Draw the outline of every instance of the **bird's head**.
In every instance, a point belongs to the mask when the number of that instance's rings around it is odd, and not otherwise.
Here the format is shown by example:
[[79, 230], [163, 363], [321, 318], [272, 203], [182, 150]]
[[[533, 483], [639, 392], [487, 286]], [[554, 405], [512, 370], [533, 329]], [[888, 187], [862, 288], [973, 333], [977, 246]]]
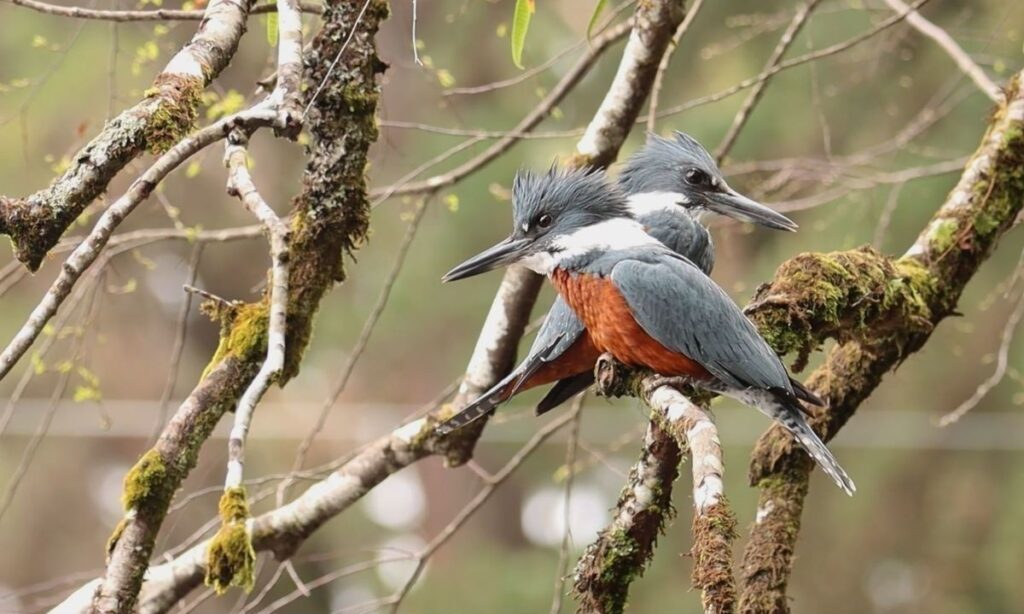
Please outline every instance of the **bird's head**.
[[632, 215], [622, 193], [608, 181], [604, 172], [596, 169], [558, 170], [554, 169], [542, 174], [525, 171], [517, 173], [513, 185], [513, 231], [508, 238], [454, 268], [444, 276], [443, 281], [451, 281], [473, 276], [502, 266], [519, 263], [541, 274], [547, 274], [562, 262], [589, 252], [657, 242], [646, 234]]
[[714, 160], [704, 147], [692, 137], [677, 131], [672, 139], [651, 135], [643, 148], [630, 157], [620, 175], [619, 186], [629, 196], [633, 214], [640, 215], [652, 210], [680, 206], [692, 213], [712, 212], [735, 219], [780, 230], [795, 231], [798, 227], [792, 220], [737, 192], [728, 185]]

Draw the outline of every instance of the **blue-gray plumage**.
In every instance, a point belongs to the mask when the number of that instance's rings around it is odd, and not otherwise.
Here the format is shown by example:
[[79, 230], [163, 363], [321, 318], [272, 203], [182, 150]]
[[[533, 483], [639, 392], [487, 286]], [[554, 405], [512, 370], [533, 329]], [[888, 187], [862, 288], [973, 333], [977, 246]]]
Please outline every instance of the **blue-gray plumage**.
[[[703, 272], [710, 273], [714, 263], [714, 246], [709, 232], [699, 221], [703, 213], [713, 212], [779, 229], [793, 230], [797, 227], [791, 220], [744, 197], [729, 188], [710, 155], [695, 139], [677, 131], [672, 139], [651, 135], [646, 145], [628, 160], [619, 176], [619, 185], [627, 195], [628, 212], [641, 222], [649, 234], [674, 251], [694, 262]], [[509, 375], [465, 408], [448, 423], [451, 428], [457, 428], [491, 412], [518, 391], [555, 381], [542, 372], [533, 382], [522, 376], [528, 370], [537, 371], [542, 353], [551, 364], [567, 354], [585, 333], [583, 325], [562, 298], [557, 297], [526, 357]], [[563, 199], [586, 203], [579, 210], [571, 213], [583, 226], [596, 215], [608, 217], [624, 215], [620, 205], [609, 201], [597, 176], [588, 170], [572, 173], [573, 181], [553, 182], [532, 174], [518, 174], [512, 190], [523, 197], [516, 204], [516, 227], [528, 224], [547, 201]], [[593, 365], [583, 361], [581, 370], [559, 380], [537, 405], [537, 414], [545, 413], [593, 384]], [[812, 403], [817, 398], [809, 395]]]
[[[793, 383], [781, 361], [729, 297], [696, 264], [657, 241], [632, 214], [622, 212], [627, 198], [611, 185], [605, 185], [605, 194], [594, 194], [595, 181], [602, 173], [551, 172], [543, 176], [523, 174], [515, 186], [513, 202], [516, 227], [508, 239], [457, 267], [445, 276], [446, 281], [472, 276], [503, 265], [518, 263], [549, 276], [559, 293], [587, 331], [576, 343], [586, 340], [591, 352], [608, 353], [627, 365], [647, 368], [664, 376], [688, 376], [695, 384], [737, 399], [780, 421], [840, 488], [852, 494], [854, 485], [807, 423], [799, 397], [814, 397]], [[538, 368], [537, 364], [559, 366], [573, 351], [568, 351], [558, 360], [551, 360], [563, 339], [554, 339], [528, 365], [526, 373]], [[444, 433], [463, 423], [461, 413], [438, 428]], [[519, 376], [511, 392], [525, 379]]]

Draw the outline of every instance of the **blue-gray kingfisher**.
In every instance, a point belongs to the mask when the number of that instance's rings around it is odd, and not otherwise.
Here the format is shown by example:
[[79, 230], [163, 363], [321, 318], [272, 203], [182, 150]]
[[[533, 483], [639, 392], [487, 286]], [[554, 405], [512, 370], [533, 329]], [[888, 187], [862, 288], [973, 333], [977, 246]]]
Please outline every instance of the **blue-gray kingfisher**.
[[[684, 133], [676, 132], [673, 140], [651, 135], [646, 145], [629, 159], [619, 176], [618, 185], [626, 195], [630, 211], [652, 236], [676, 252], [688, 258], [707, 274], [714, 265], [714, 248], [710, 234], [702, 223], [707, 213], [715, 213], [781, 230], [794, 230], [798, 227], [792, 221], [736, 192], [728, 186], [713, 159], [701, 144]], [[593, 368], [599, 354], [592, 344], [582, 324], [560, 296], [551, 308], [526, 358], [506, 377], [444, 424], [444, 430], [458, 428], [494, 411], [495, 407], [520, 392], [554, 382], [558, 382], [537, 406], [537, 414], [545, 413], [586, 388], [594, 381]], [[536, 359], [540, 352], [552, 344], [559, 334], [560, 338], [540, 364]], [[524, 380], [523, 375], [531, 365], [534, 371]], [[812, 395], [806, 395], [811, 403], [821, 403]]]
[[[449, 271], [443, 281], [462, 279], [516, 262], [550, 279], [559, 294], [587, 330], [586, 337], [598, 355], [608, 353], [624, 365], [645, 368], [665, 377], [685, 377], [696, 385], [736, 399], [779, 421], [833, 480], [849, 495], [856, 489], [852, 481], [807, 423], [800, 397], [814, 397], [792, 381], [781, 361], [729, 296], [692, 261], [652, 237], [631, 210], [626, 195], [609, 183], [602, 171], [589, 169], [568, 171], [552, 170], [544, 174], [518, 172], [513, 185], [514, 232], [505, 240]], [[542, 348], [522, 379], [548, 361], [554, 347], [565, 338], [560, 332], [548, 347]]]

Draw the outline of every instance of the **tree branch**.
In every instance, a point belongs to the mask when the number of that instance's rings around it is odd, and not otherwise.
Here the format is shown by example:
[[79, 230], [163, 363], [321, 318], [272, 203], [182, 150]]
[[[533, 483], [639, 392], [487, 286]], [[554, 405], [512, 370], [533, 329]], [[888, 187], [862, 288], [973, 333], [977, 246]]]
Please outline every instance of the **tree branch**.
[[[365, 232], [366, 210], [342, 204], [350, 197], [365, 198], [362, 166], [351, 163], [351, 114], [313, 123], [314, 159], [307, 168], [306, 189], [297, 206], [301, 212], [304, 202], [323, 203], [321, 214], [340, 218], [344, 233], [330, 233], [315, 216], [300, 215], [292, 225], [296, 235], [292, 245], [294, 262], [291, 274], [292, 283], [284, 379], [294, 374], [299, 356], [307, 341], [312, 314], [327, 282], [344, 278], [340, 263], [329, 258], [355, 246], [354, 232]], [[468, 460], [481, 430], [464, 429], [442, 439], [434, 433], [434, 426], [452, 412], [451, 406], [413, 422], [372, 443], [328, 477], [290, 503], [252, 521], [250, 532], [255, 550], [272, 550], [278, 559], [288, 558], [317, 528], [359, 499], [371, 488], [407, 465], [434, 454], [445, 457], [451, 465]], [[543, 279], [525, 269], [513, 268], [506, 275], [478, 341], [453, 407], [462, 407], [501, 378], [513, 366], [516, 349]], [[205, 565], [204, 556], [196, 556], [193, 549], [148, 575], [142, 612], [163, 612], [201, 583]], [[239, 357], [251, 370], [260, 355], [262, 323], [258, 317], [248, 326], [231, 325], [222, 336], [222, 346], [211, 365]], [[350, 24], [359, 8], [328, 8], [325, 27], [307, 60], [314, 69], [308, 76], [309, 81], [319, 83], [334, 52], [322, 41], [335, 40], [349, 30], [334, 20], [338, 12], [349, 11]], [[371, 111], [355, 97], [344, 98], [344, 74], [339, 85], [325, 90], [317, 100], [319, 109], [343, 109], [355, 114], [361, 129], [376, 134]], [[628, 122], [631, 126], [650, 89], [653, 72], [647, 81], [632, 81], [633, 91], [624, 99], [634, 116]], [[379, 14], [346, 52], [358, 58], [370, 44]], [[623, 141], [609, 138], [603, 142], [610, 152], [598, 152], [601, 159], [613, 160]], [[84, 587], [69, 597], [61, 607], [61, 612], [74, 612]], [[665, 44], [679, 22], [655, 24], [648, 20], [643, 23], [666, 30]], [[319, 237], [322, 250], [303, 258], [314, 237]], [[224, 408], [211, 406], [208, 419], [218, 420]], [[652, 3], [637, 10], [655, 10], [660, 3]], [[626, 120], [622, 114], [613, 113], [606, 116]], [[309, 287], [309, 279], [324, 280]]]
[[25, 198], [0, 197], [0, 234], [9, 235], [15, 246], [16, 257], [32, 270], [36, 270], [48, 252], [74, 220], [106, 189], [109, 183], [125, 166], [145, 152], [165, 153], [194, 128], [201, 92], [229, 63], [245, 30], [251, 0], [212, 0], [195, 35], [168, 63], [162, 72], [158, 74], [143, 100], [108, 122], [101, 133], [71, 158], [72, 162], [68, 169], [48, 187]]
[[[140, 10], [106, 10], [61, 6], [35, 0], [10, 0], [13, 4], [45, 14], [76, 19], [101, 20], [116, 22], [161, 21], [200, 21], [205, 15], [205, 10], [186, 10], [164, 9]], [[254, 15], [276, 12], [278, 8], [275, 3], [268, 3], [253, 7], [249, 14]], [[306, 13], [319, 14], [323, 13], [323, 6], [317, 3], [305, 3], [300, 6], [301, 11]]]
[[[880, 383], [885, 374], [916, 352], [927, 340], [937, 324], [953, 313], [964, 287], [1020, 213], [1024, 204], [1024, 178], [1019, 171], [1024, 161], [1024, 95], [1020, 87], [1022, 75], [1018, 73], [1007, 86], [1005, 102], [999, 106], [980, 145], [954, 189], [905, 255], [894, 262], [874, 253], [870, 260], [893, 276], [846, 277], [844, 283], [861, 286], [853, 294], [873, 298], [866, 319], [829, 354], [824, 365], [812, 374], [807, 385], [830, 403], [828, 409], [811, 420], [815, 428], [827, 441], [839, 430]], [[781, 429], [774, 426], [762, 436], [752, 456], [750, 478], [760, 489], [758, 513], [744, 557], [741, 613], [788, 613], [786, 591], [812, 464]], [[797, 296], [789, 291], [776, 292], [776, 286], [801, 278], [800, 270], [779, 271], [775, 281], [758, 294], [760, 302], [750, 315], [761, 326], [784, 323], [792, 301], [764, 300], [772, 296]], [[818, 296], [807, 303], [824, 309], [826, 322], [856, 306], [845, 302], [853, 295], [837, 291], [832, 282], [805, 276], [806, 294]], [[774, 335], [776, 350], [821, 342], [799, 339], [800, 334], [819, 335], [813, 326], [795, 335]], [[836, 262], [831, 255], [820, 255], [821, 263]], [[802, 320], [814, 322], [819, 317], [813, 312]], [[861, 249], [857, 259], [873, 253]]]
[[256, 107], [222, 119], [178, 142], [165, 153], [131, 185], [124, 195], [107, 208], [87, 237], [72, 252], [65, 261], [59, 274], [39, 304], [35, 307], [25, 323], [0, 354], [0, 381], [5, 377], [30, 347], [59, 308], [83, 273], [99, 256], [116, 228], [140, 203], [144, 201], [167, 175], [200, 150], [224, 138], [235, 128], [253, 129], [271, 124], [276, 116], [274, 111], [263, 107]]
[[[928, 20], [915, 10], [909, 10], [906, 16], [906, 22], [923, 35], [931, 39], [942, 48], [956, 64], [992, 102], [998, 104], [1002, 99], [1002, 94], [999, 88], [946, 31]], [[894, 11], [901, 12], [908, 11], [909, 7], [903, 0], [884, 0]]]
[[[285, 360], [278, 381], [282, 383], [297, 373], [320, 299], [334, 283], [344, 278], [344, 254], [363, 241], [367, 227], [368, 209], [365, 180], [366, 152], [376, 137], [375, 114], [378, 95], [376, 76], [383, 68], [373, 45], [379, 23], [389, 14], [385, 3], [377, 1], [364, 13], [344, 2], [327, 7], [324, 24], [310, 51], [309, 78], [324, 85], [309, 114], [312, 142], [304, 175], [303, 190], [293, 205], [288, 314]], [[194, 465], [198, 450], [225, 411], [233, 407], [250, 383], [266, 354], [269, 306], [267, 299], [223, 312], [221, 342], [202, 381], [168, 425], [154, 449], [147, 453], [126, 478], [126, 493], [151, 493], [142, 498], [127, 497], [129, 512], [114, 537], [110, 563], [93, 611], [125, 614], [133, 610], [156, 535], [173, 494]], [[324, 58], [339, 57], [338, 71], [332, 72]]]

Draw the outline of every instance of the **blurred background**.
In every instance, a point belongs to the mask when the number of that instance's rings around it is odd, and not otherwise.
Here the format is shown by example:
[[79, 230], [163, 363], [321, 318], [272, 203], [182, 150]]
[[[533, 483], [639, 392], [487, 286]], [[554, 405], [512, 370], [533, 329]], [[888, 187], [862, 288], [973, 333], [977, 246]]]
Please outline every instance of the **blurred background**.
[[[794, 612], [1024, 612], [1024, 340], [1006, 326], [1022, 291], [1020, 229], [1007, 237], [966, 289], [958, 318], [945, 321], [925, 347], [892, 374], [830, 446], [860, 487], [851, 500], [815, 471], [790, 590]], [[120, 481], [180, 399], [191, 389], [216, 346], [217, 327], [185, 300], [184, 282], [234, 300], [258, 297], [268, 266], [265, 242], [258, 237], [228, 242], [161, 241], [123, 248], [0, 387], [0, 612], [40, 612], [102, 570], [104, 543], [121, 515]], [[569, 154], [612, 79], [622, 44], [611, 50], [528, 141], [430, 201], [393, 198], [374, 208], [371, 237], [350, 265], [350, 278], [324, 301], [300, 376], [283, 390], [273, 389], [258, 410], [247, 455], [247, 477], [263, 478], [250, 492], [266, 491], [254, 512], [273, 508], [276, 488], [326, 401], [331, 411], [304, 464], [323, 471], [439, 395], [464, 369], [501, 274], [441, 286], [439, 279], [451, 266], [507, 234], [511, 177], [518, 167], [541, 169]], [[983, 133], [993, 105], [933, 42], [901, 23], [848, 50], [776, 75], [723, 166], [734, 188], [788, 212], [802, 227], [794, 236], [727, 223], [714, 226], [718, 257], [714, 277], [742, 305], [783, 260], [804, 251], [832, 251], [871, 243], [887, 253], [902, 254], [942, 200]], [[469, 130], [510, 131], [582, 54], [594, 0], [538, 1], [523, 57], [527, 69], [556, 60], [520, 83], [471, 95], [458, 89], [522, 76], [508, 53], [512, 1], [420, 0], [414, 40], [411, 2], [396, 2], [378, 40], [390, 68], [383, 79], [382, 130], [369, 171], [372, 186], [388, 186], [468, 137], [420, 130], [402, 122]], [[0, 193], [20, 197], [42, 188], [109, 117], [138, 100], [156, 72], [192, 33], [196, 22], [136, 23], [81, 22], [3, 3], [0, 7]], [[201, 612], [335, 612], [401, 588], [414, 567], [402, 554], [419, 550], [442, 530], [480, 487], [470, 468], [449, 470], [429, 458], [391, 478], [312, 537], [294, 560], [299, 576], [316, 588], [308, 598], [274, 604], [295, 590], [287, 575], [253, 605], [277, 564], [265, 562], [257, 592], [205, 600], [199, 590], [185, 603]], [[551, 603], [565, 523], [565, 432], [544, 444], [432, 558], [402, 608], [408, 612], [538, 612]], [[760, 71], [798, 7], [792, 0], [706, 2], [673, 57], [660, 98], [662, 111], [719, 92]], [[590, 399], [583, 412], [570, 508], [571, 564], [603, 525], [639, 449], [646, 415], [634, 400]], [[167, 181], [119, 230], [176, 229], [187, 234], [251, 224], [249, 215], [225, 193], [220, 148], [210, 148]], [[1024, 64], [1024, 3], [1005, 0], [934, 0], [921, 13], [948, 31], [994, 81], [1001, 84]], [[651, 568], [631, 589], [631, 612], [695, 611], [700, 595], [689, 590], [691, 481], [686, 467], [673, 495], [678, 516], [661, 541]], [[226, 422], [205, 448], [160, 536], [158, 553], [211, 533], [226, 453]], [[727, 493], [740, 520], [739, 555], [757, 500], [746, 480], [746, 458], [768, 420], [732, 401], [713, 405], [726, 451]], [[264, 16], [252, 18], [236, 58], [204, 99], [203, 121], [237, 110], [274, 64]], [[818, 7], [786, 57], [826, 47], [871, 29], [893, 13], [881, 0], [827, 0]], [[282, 214], [299, 188], [302, 159], [295, 145], [260, 134], [252, 142], [253, 176], [266, 199]], [[0, 339], [9, 340], [60, 268], [57, 254], [33, 277], [20, 274], [6, 239], [0, 246]], [[525, 395], [500, 413], [477, 446], [476, 463], [494, 472], [539, 428], [530, 406], [538, 395]], [[714, 150], [746, 96], [745, 92], [658, 119], [655, 131], [685, 130]], [[397, 248], [420, 206], [428, 207], [373, 335], [336, 402], [329, 399], [395, 264]], [[1002, 343], [1007, 367], [974, 410], [948, 429], [935, 424], [996, 372]], [[92, 0], [94, 8], [180, 8], [177, 0]], [[430, 168], [421, 178], [450, 169], [487, 146], [486, 140]], [[108, 197], [119, 196], [147, 161], [143, 159], [112, 184]], [[86, 233], [106, 202], [92, 206], [68, 235]], [[639, 125], [622, 155], [643, 144]], [[316, 33], [317, 19], [307, 15], [307, 33]], [[546, 289], [535, 316], [551, 301]]]

